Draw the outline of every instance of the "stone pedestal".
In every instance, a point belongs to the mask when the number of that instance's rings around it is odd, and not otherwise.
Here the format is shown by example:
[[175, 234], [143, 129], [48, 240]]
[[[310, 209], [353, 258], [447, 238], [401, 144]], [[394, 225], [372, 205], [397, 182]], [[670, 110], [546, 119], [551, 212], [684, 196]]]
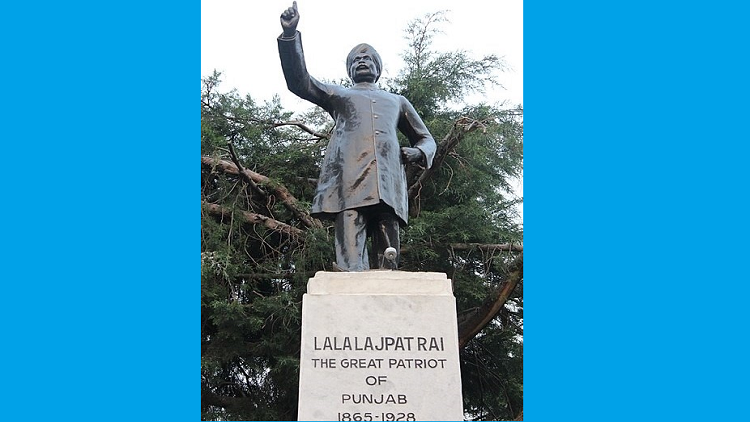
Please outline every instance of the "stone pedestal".
[[457, 336], [456, 308], [450, 280], [443, 273], [418, 273], [376, 270], [350, 273], [319, 272], [309, 281], [302, 308], [302, 338], [299, 401], [299, 420], [320, 421], [462, 421], [463, 415]]

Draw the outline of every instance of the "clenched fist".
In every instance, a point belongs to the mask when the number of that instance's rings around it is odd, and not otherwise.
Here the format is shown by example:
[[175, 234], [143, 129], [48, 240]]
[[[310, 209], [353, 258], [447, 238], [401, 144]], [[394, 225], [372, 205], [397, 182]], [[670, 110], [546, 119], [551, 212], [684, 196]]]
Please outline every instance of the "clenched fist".
[[283, 36], [286, 38], [290, 38], [295, 36], [296, 32], [296, 28], [298, 24], [299, 20], [299, 14], [296, 0], [294, 1], [292, 6], [287, 9], [281, 14], [280, 19], [281, 25], [283, 29]]

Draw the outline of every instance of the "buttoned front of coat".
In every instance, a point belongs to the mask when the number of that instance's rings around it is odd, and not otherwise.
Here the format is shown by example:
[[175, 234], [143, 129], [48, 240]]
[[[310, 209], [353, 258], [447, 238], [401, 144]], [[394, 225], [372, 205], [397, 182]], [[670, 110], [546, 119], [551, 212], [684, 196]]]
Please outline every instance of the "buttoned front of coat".
[[370, 83], [359, 83], [350, 88], [321, 83], [308, 74], [305, 66], [300, 32], [292, 39], [279, 38], [278, 43], [282, 65], [288, 88], [297, 95], [318, 105], [327, 111], [334, 119], [335, 127], [326, 151], [312, 205], [312, 214], [321, 217], [330, 217], [344, 210], [376, 205], [383, 202], [391, 207], [405, 224], [408, 218], [408, 205], [406, 176], [396, 131], [401, 131], [407, 138], [412, 146], [418, 148], [424, 153], [426, 166], [430, 168], [436, 149], [436, 143], [411, 104], [402, 96], [387, 92]]

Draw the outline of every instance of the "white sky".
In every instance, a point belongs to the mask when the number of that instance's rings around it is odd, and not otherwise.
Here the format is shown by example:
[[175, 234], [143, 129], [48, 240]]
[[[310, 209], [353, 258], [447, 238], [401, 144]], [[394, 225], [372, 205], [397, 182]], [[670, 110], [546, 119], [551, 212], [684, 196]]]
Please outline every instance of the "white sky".
[[[434, 35], [432, 49], [438, 51], [466, 50], [474, 60], [490, 54], [501, 57], [510, 69], [496, 75], [503, 88], [488, 89], [484, 101], [494, 104], [507, 101], [509, 106], [523, 103], [523, 0], [383, 0], [372, 2], [359, 2], [355, 0], [297, 0], [300, 19], [298, 29], [302, 34], [307, 68], [311, 75], [319, 79], [336, 80], [347, 77], [345, 59], [351, 48], [362, 42], [372, 45], [382, 57], [384, 67], [382, 78], [394, 78], [402, 67], [401, 53], [408, 48], [404, 30], [409, 22], [426, 14], [444, 10], [449, 21], [439, 24], [443, 33]], [[281, 13], [292, 4], [292, 0], [202, 0], [201, 5], [201, 77], [210, 76], [215, 68], [222, 73], [221, 92], [236, 88], [242, 95], [249, 94], [258, 102], [269, 100], [278, 93], [285, 109], [297, 112], [308, 110], [313, 105], [288, 91], [281, 69], [276, 40], [282, 31], [279, 20]], [[517, 195], [522, 195], [522, 180], [516, 187]], [[483, 98], [471, 98], [469, 102], [477, 102]]]
[[[384, 63], [383, 78], [395, 78], [403, 62], [400, 55], [407, 47], [404, 30], [410, 21], [436, 11], [446, 10], [449, 21], [439, 25], [444, 34], [437, 34], [433, 40], [433, 49], [440, 51], [466, 50], [475, 60], [492, 53], [502, 58], [511, 69], [497, 75], [505, 90], [497, 88], [488, 91], [486, 100], [492, 104], [508, 100], [511, 105], [523, 103], [523, 0], [382, 0], [378, 2], [359, 2], [351, 0], [298, 0], [300, 19], [298, 29], [302, 34], [308, 71], [316, 78], [334, 80], [346, 77], [345, 58], [352, 47], [363, 41], [371, 45], [380, 53]], [[284, 108], [300, 112], [311, 107], [310, 103], [298, 98], [287, 90], [279, 62], [276, 38], [281, 32], [279, 15], [292, 4], [292, 0], [203, 0], [201, 4], [201, 77], [208, 76], [216, 69], [223, 73], [221, 91], [226, 92], [235, 87], [241, 94], [249, 94], [257, 101], [270, 100], [275, 93], [280, 96]]]

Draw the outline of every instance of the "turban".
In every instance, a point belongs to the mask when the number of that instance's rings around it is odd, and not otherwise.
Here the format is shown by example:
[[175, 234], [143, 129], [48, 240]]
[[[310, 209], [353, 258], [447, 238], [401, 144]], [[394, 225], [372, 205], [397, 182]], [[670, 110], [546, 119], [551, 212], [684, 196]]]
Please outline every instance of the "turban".
[[382, 72], [382, 61], [378, 53], [373, 47], [366, 43], [362, 43], [354, 47], [348, 55], [346, 63], [347, 67], [347, 72], [351, 78], [354, 76], [350, 73], [351, 67], [355, 57], [359, 54], [367, 54], [371, 56], [376, 66], [377, 75], [376, 76], [375, 81], [378, 80]]

